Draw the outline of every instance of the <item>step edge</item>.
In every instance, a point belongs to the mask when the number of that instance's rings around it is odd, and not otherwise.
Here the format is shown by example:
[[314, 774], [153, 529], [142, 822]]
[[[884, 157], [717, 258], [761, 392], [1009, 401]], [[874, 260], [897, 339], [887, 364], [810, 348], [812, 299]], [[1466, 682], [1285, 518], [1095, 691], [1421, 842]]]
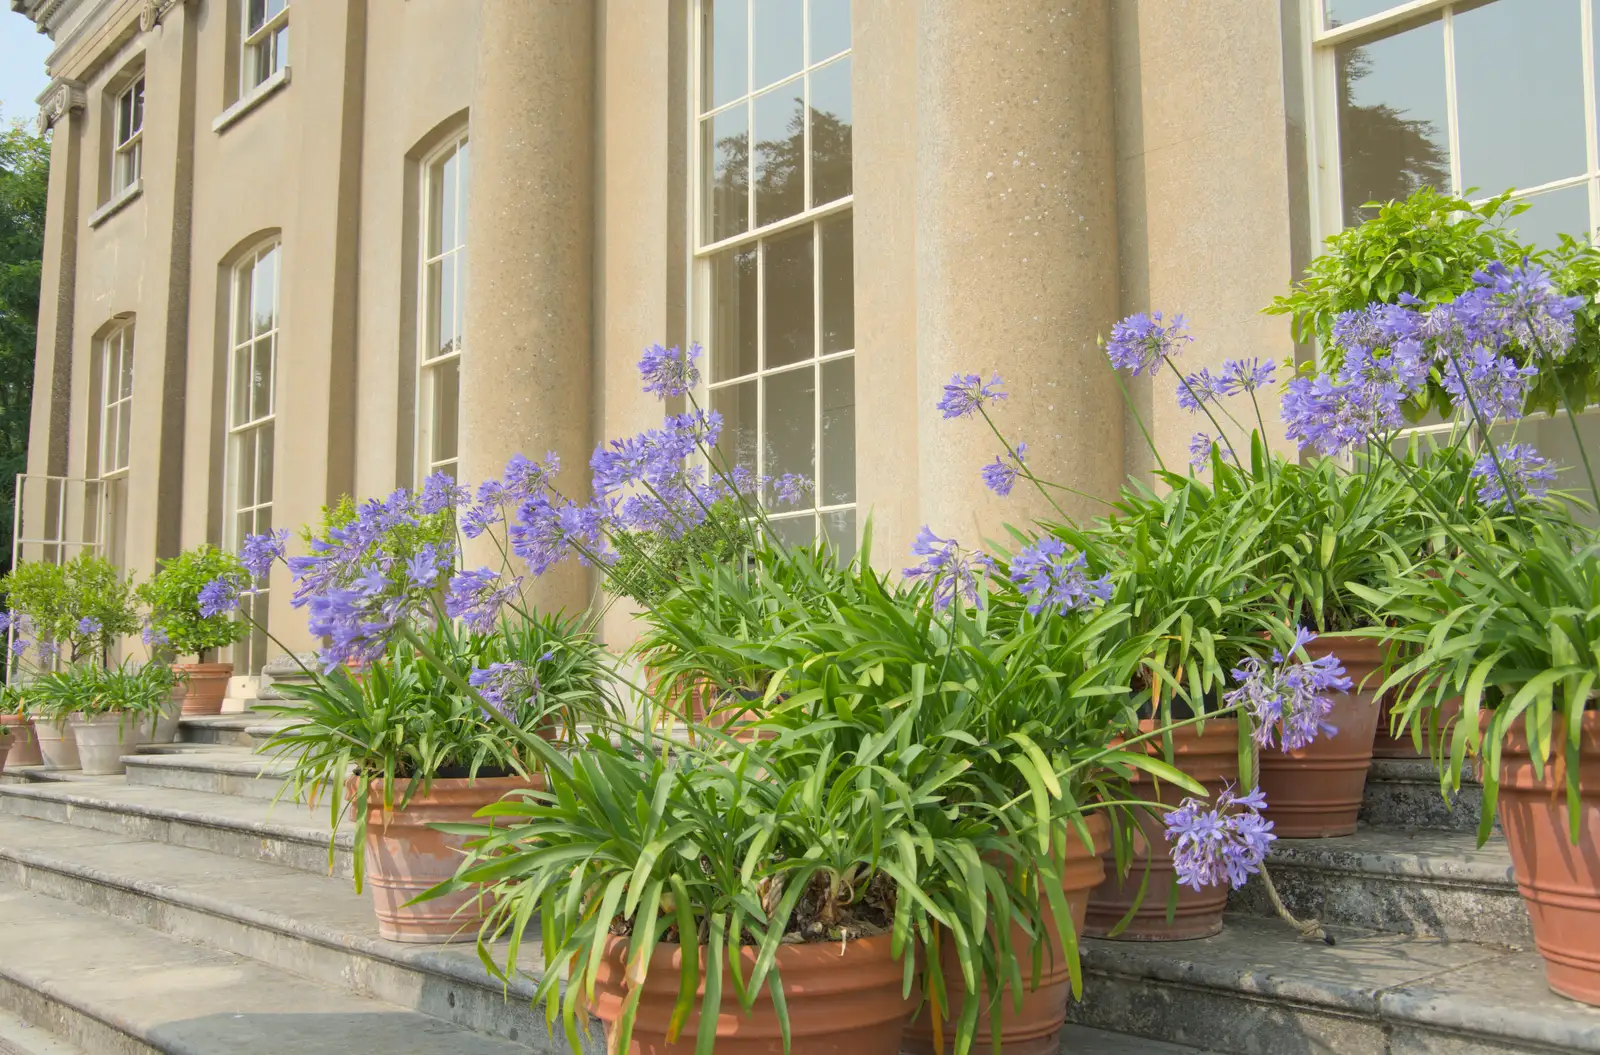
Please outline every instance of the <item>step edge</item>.
[[[35, 785], [0, 785], [0, 798], [12, 797], [164, 821], [178, 821], [196, 826], [269, 837], [310, 845], [328, 846], [329, 835], [319, 829], [287, 825], [272, 821], [244, 821], [172, 807], [151, 806], [143, 803], [129, 803], [83, 795], [60, 793], [57, 789], [65, 784], [53, 783], [48, 788]], [[333, 833], [334, 848], [352, 851], [354, 847], [354, 831], [340, 828]], [[235, 801], [247, 801], [231, 796], [217, 796]]]

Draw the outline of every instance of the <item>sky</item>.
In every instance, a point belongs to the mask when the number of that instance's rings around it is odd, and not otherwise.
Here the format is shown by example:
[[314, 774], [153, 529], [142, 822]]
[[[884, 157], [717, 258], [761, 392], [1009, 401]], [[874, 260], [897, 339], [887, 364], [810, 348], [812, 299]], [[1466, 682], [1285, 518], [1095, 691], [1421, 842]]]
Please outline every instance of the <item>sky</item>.
[[37, 111], [35, 98], [49, 84], [44, 63], [53, 46], [48, 37], [37, 33], [34, 24], [20, 14], [11, 11], [8, 4], [0, 4], [0, 118], [9, 124], [12, 119], [19, 118], [31, 126]]

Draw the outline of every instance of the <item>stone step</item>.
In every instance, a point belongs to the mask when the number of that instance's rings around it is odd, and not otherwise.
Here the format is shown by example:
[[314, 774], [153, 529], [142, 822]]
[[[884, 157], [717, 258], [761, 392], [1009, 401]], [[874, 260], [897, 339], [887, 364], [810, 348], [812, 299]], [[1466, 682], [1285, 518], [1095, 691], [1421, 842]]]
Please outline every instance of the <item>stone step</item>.
[[[377, 939], [369, 898], [354, 893], [351, 882], [314, 876], [274, 865], [15, 817], [0, 817], [0, 891], [7, 885], [60, 900], [188, 942], [197, 942], [223, 953], [247, 957], [330, 986], [352, 986], [363, 995], [542, 1051], [566, 1050], [565, 1038], [551, 1039], [542, 1012], [529, 1006], [533, 983], [522, 977], [506, 988], [484, 970], [472, 943], [417, 947]], [[1062, 1055], [1200, 1055], [1189, 1047], [1150, 1041], [1090, 1027], [1072, 1026], [1063, 1035]], [[536, 940], [525, 949], [521, 964], [529, 969], [539, 965]], [[604, 1046], [597, 1029], [588, 1038], [595, 1053]], [[497, 961], [504, 963], [504, 946], [491, 950]]]
[[124, 758], [127, 784], [193, 791], [273, 801], [283, 788], [287, 765], [240, 748], [218, 748], [183, 752], [142, 753]]
[[37, 893], [0, 889], [0, 913], [8, 922], [0, 932], [0, 1007], [68, 1042], [99, 1055], [149, 1055], [154, 1052], [193, 1055], [341, 1055], [361, 1051], [431, 1055], [509, 1055], [536, 1049], [505, 1039], [479, 1035], [452, 1023], [287, 973], [248, 958], [197, 945]]
[[0, 1009], [0, 1055], [85, 1055], [82, 1049], [66, 1042], [43, 1029], [36, 1027], [14, 1014]]
[[[140, 839], [212, 851], [226, 856], [269, 862], [321, 875], [330, 875], [328, 811], [324, 805], [313, 809], [287, 801], [275, 803], [229, 795], [129, 784], [123, 776], [109, 777], [81, 777], [77, 780], [0, 785], [0, 814], [25, 817]], [[332, 875], [344, 877], [352, 876], [353, 827], [345, 823], [333, 836]]]
[[1461, 790], [1447, 799], [1441, 791], [1438, 773], [1431, 761], [1424, 759], [1374, 759], [1368, 774], [1360, 820], [1375, 828], [1406, 829], [1431, 829], [1468, 832], [1477, 831], [1482, 808], [1481, 785], [1474, 779], [1463, 778]]
[[[1355, 836], [1320, 840], [1277, 840], [1267, 862], [1275, 887], [1289, 911], [1300, 919], [1314, 918], [1328, 924], [1447, 939], [1532, 947], [1532, 937], [1528, 915], [1515, 883], [1509, 851], [1498, 835], [1478, 849], [1474, 834], [1434, 830], [1391, 831], [1362, 828]], [[1259, 877], [1230, 897], [1231, 909], [1267, 917], [1274, 913]]]
[[1350, 930], [1335, 931], [1336, 945], [1302, 941], [1279, 921], [1231, 915], [1223, 932], [1213, 938], [1175, 943], [1134, 943], [1090, 939], [1083, 942], [1084, 996], [1068, 1013], [1077, 1023], [1230, 1053], [1336, 1053], [1340, 1055], [1553, 1055], [1558, 1052], [1600, 1053], [1600, 1011], [1557, 996], [1548, 989], [1538, 954], [1489, 945]]
[[236, 747], [255, 748], [265, 744], [277, 731], [295, 724], [294, 720], [275, 717], [247, 711], [238, 713], [187, 717], [180, 719], [179, 740], [184, 743], [218, 744]]

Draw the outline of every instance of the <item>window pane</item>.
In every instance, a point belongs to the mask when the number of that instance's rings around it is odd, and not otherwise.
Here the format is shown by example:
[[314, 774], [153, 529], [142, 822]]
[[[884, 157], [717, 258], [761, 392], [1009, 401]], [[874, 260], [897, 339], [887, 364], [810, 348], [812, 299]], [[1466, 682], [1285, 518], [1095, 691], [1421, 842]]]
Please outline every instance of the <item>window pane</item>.
[[815, 544], [816, 532], [816, 519], [814, 515], [806, 515], [771, 520], [772, 530], [785, 545], [791, 547], [810, 547]]
[[855, 502], [855, 445], [854, 362], [851, 358], [826, 362], [821, 366], [823, 391], [822, 419], [822, 477], [819, 489], [819, 503], [827, 505]]
[[442, 177], [442, 166], [437, 163], [430, 167], [427, 182], [428, 203], [427, 208], [427, 230], [425, 244], [425, 252], [428, 257], [438, 256], [445, 247], [443, 238], [444, 216], [448, 203], [444, 190], [444, 181]]
[[757, 368], [757, 249], [751, 248], [721, 252], [711, 260], [710, 380], [716, 382], [753, 373]]
[[248, 0], [248, 14], [246, 22], [246, 30], [247, 34], [260, 28], [265, 22], [267, 18], [267, 0]]
[[455, 268], [455, 303], [453, 332], [455, 341], [455, 350], [460, 353], [464, 344], [464, 310], [468, 260], [466, 252], [462, 249], [457, 251], [453, 257]]
[[131, 131], [138, 132], [142, 127], [142, 122], [144, 107], [144, 80], [141, 76], [134, 86], [132, 93], [132, 110]]
[[432, 355], [443, 355], [454, 351], [456, 347], [456, 337], [454, 326], [456, 315], [455, 292], [455, 277], [456, 259], [452, 253], [437, 264], [440, 270], [439, 298], [437, 302], [436, 314], [439, 321], [437, 325], [438, 336]]
[[815, 377], [813, 368], [808, 367], [769, 376], [765, 380], [765, 474], [775, 479], [786, 473], [800, 474], [810, 480], [815, 480]]
[[272, 403], [274, 338], [269, 336], [258, 339], [255, 343], [253, 369], [250, 380], [251, 386], [251, 421], [272, 414]]
[[811, 148], [813, 205], [821, 205], [852, 193], [852, 129], [850, 60], [847, 56], [810, 74], [811, 106]]
[[250, 420], [250, 406], [249, 397], [251, 390], [251, 344], [245, 344], [235, 350], [233, 357], [232, 396], [232, 411], [231, 426], [236, 426]]
[[747, 94], [748, 0], [706, 0], [703, 27], [705, 64], [702, 74], [704, 85], [702, 109], [711, 109]]
[[715, 242], [744, 232], [748, 226], [749, 158], [748, 109], [744, 104], [702, 121], [703, 155], [707, 184], [705, 188], [705, 241]]
[[1351, 23], [1397, 6], [1406, 0], [1324, 0], [1327, 24], [1328, 28]]
[[717, 446], [717, 453], [725, 466], [741, 466], [753, 473], [757, 470], [757, 382], [753, 380], [712, 390], [710, 407], [723, 417], [723, 426]]
[[765, 364], [768, 369], [798, 362], [814, 357], [812, 231], [808, 226], [798, 231], [769, 239], [765, 243], [764, 305], [765, 309]]
[[275, 33], [272, 55], [272, 73], [288, 64], [288, 44], [289, 28], [286, 24]]
[[847, 214], [842, 217], [826, 221], [820, 225], [822, 245], [822, 315], [823, 333], [822, 350], [824, 354], [849, 350], [855, 347], [853, 321], [853, 219]]
[[[274, 487], [274, 428], [271, 423], [257, 430], [257, 446], [258, 468], [256, 482], [255, 502], [259, 504], [272, 502]], [[262, 522], [267, 516], [258, 510], [256, 532], [263, 530]]]
[[849, 48], [851, 40], [850, 22], [851, 16], [850, 0], [810, 0], [810, 39], [811, 53], [808, 61], [813, 64]]
[[251, 270], [242, 270], [237, 277], [236, 286], [235, 329], [233, 341], [236, 344], [249, 340], [252, 335], [252, 316], [251, 309], [252, 293]]
[[1401, 199], [1423, 185], [1448, 192], [1450, 185], [1442, 25], [1436, 21], [1386, 39], [1337, 50], [1341, 179], [1346, 224], [1360, 223], [1363, 202]]
[[254, 323], [254, 332], [259, 335], [268, 332], [276, 326], [276, 288], [275, 253], [270, 253], [260, 259], [254, 270], [252, 308]]
[[123, 404], [119, 407], [116, 417], [116, 453], [114, 463], [107, 468], [114, 470], [126, 468], [129, 464], [131, 419], [131, 404]]
[[120, 145], [128, 140], [131, 134], [132, 120], [132, 92], [130, 91], [120, 96], [117, 102], [116, 143]]
[[803, 13], [802, 0], [753, 0], [754, 31], [753, 90], [757, 90], [800, 71], [803, 57]]
[[1528, 200], [1531, 208], [1513, 219], [1505, 226], [1516, 230], [1519, 240], [1541, 248], [1558, 248], [1561, 234], [1570, 234], [1582, 242], [1590, 232], [1590, 222], [1587, 187], [1581, 185], [1538, 195]]
[[453, 153], [438, 166], [439, 171], [441, 231], [439, 245], [441, 249], [447, 250], [457, 246], [457, 215], [456, 211], [458, 187], [458, 163]]
[[431, 460], [435, 462], [455, 459], [457, 452], [459, 389], [459, 361], [451, 360], [429, 369], [432, 376], [432, 443]]
[[840, 562], [846, 562], [854, 558], [856, 551], [856, 514], [854, 509], [829, 512], [822, 516], [824, 535], [837, 554]]
[[119, 343], [120, 361], [120, 394], [122, 398], [131, 398], [133, 389], [132, 331], [130, 327], [121, 334]]
[[437, 355], [443, 341], [442, 335], [444, 328], [441, 324], [439, 311], [443, 298], [444, 271], [445, 261], [438, 260], [426, 266], [425, 289], [423, 354], [425, 359], [431, 359]]
[[756, 97], [754, 104], [755, 121], [756, 223], [761, 226], [800, 212], [804, 207], [803, 191], [804, 121], [803, 85], [797, 81]]
[[1477, 187], [1486, 196], [1514, 187], [1531, 187], [1586, 172], [1586, 140], [1579, 0], [1500, 0], [1484, 7], [1457, 13], [1454, 22], [1456, 77], [1463, 188]]
[[235, 448], [234, 469], [235, 473], [234, 504], [235, 509], [247, 508], [255, 504], [256, 484], [256, 443], [260, 430], [252, 429], [238, 434], [235, 438]]

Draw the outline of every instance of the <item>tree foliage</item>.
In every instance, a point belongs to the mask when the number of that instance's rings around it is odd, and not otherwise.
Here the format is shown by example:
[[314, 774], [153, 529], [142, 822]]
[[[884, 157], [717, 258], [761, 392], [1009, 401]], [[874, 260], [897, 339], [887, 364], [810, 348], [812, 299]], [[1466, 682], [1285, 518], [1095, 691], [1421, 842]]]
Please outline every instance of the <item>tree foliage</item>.
[[46, 139], [17, 122], [0, 126], [0, 570], [10, 565], [14, 477], [26, 467], [40, 293], [48, 179], [48, 145]]

